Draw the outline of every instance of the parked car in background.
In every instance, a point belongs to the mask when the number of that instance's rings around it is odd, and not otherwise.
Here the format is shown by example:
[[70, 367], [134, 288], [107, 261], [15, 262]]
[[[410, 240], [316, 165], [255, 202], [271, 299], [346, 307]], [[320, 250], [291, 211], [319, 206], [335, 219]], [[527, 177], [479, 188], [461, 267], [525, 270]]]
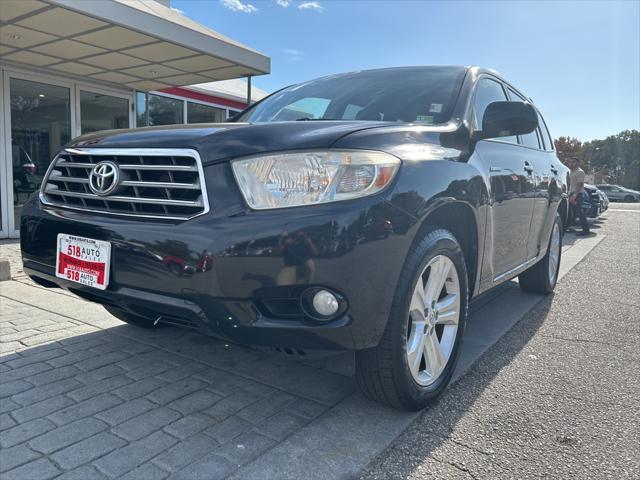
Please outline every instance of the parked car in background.
[[464, 67], [407, 67], [338, 74], [282, 89], [250, 107], [229, 123], [169, 126], [90, 133], [68, 143], [52, 162], [41, 189], [22, 209], [21, 244], [24, 269], [35, 282], [46, 287], [61, 287], [101, 305], [123, 321], [151, 329], [162, 323], [186, 326], [242, 344], [271, 346], [304, 356], [307, 350], [355, 350], [357, 382], [366, 395], [395, 407], [414, 410], [424, 407], [445, 389], [454, 372], [466, 323], [469, 299], [517, 276], [523, 291], [548, 294], [556, 285], [561, 257], [563, 223], [567, 221], [567, 169], [558, 158], [543, 117], [526, 96], [492, 70]]
[[635, 190], [629, 189], [618, 185], [604, 184], [600, 184], [596, 186], [605, 193], [610, 201], [632, 202], [636, 202], [640, 201], [640, 192]]
[[593, 218], [598, 217], [602, 213], [607, 210], [608, 206], [608, 199], [604, 193], [599, 189], [595, 186], [590, 184], [585, 184], [584, 187], [585, 190], [589, 196], [589, 200], [590, 204], [589, 209], [587, 212], [587, 216]]
[[604, 211], [608, 210], [610, 201], [606, 193], [599, 189], [598, 190], [599, 195], [602, 197], [602, 204], [604, 208]]

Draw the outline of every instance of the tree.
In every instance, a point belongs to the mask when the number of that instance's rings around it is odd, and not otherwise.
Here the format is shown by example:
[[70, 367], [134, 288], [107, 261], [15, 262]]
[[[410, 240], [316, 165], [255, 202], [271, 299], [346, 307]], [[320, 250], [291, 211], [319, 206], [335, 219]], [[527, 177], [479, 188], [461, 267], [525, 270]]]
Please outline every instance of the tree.
[[556, 151], [558, 156], [562, 162], [566, 164], [567, 160], [573, 157], [577, 157], [582, 159], [582, 142], [576, 138], [570, 137], [560, 137], [554, 141]]
[[615, 183], [631, 188], [636, 189], [640, 188], [640, 132], [637, 130], [625, 130], [615, 135], [607, 136], [604, 140], [595, 140], [585, 143], [584, 149], [591, 151], [590, 163], [596, 171], [606, 171], [609, 177], [609, 181]]

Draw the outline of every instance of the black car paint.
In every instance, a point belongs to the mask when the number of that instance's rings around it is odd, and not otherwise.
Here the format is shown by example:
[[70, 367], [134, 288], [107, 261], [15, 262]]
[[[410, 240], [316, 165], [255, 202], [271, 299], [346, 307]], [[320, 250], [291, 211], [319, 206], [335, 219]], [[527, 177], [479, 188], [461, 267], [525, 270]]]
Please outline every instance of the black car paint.
[[[520, 273], [546, 251], [550, 230], [566, 189], [566, 171], [552, 151], [544, 152], [495, 140], [472, 141], [470, 107], [477, 78], [492, 72], [470, 68], [462, 87], [449, 124], [437, 126], [353, 121], [291, 122], [250, 125], [177, 126], [93, 133], [74, 140], [66, 147], [119, 148], [191, 148], [198, 151], [203, 161], [211, 212], [186, 222], [127, 218], [43, 206], [35, 196], [22, 208], [21, 243], [26, 273], [44, 285], [64, 287], [83, 297], [172, 323], [185, 323], [239, 343], [299, 348], [360, 349], [376, 345], [382, 336], [391, 307], [395, 285], [410, 247], [423, 228], [446, 218], [469, 237], [465, 251], [473, 296]], [[258, 153], [329, 148], [381, 150], [400, 157], [403, 163], [392, 185], [380, 194], [348, 201], [267, 211], [252, 211], [245, 205], [228, 160]], [[56, 234], [67, 233], [112, 242], [112, 273], [109, 288], [103, 292], [54, 277]], [[331, 289], [344, 299], [342, 316], [322, 325], [291, 309], [303, 290], [312, 285]], [[285, 248], [298, 242], [314, 246], [313, 272], [300, 272], [294, 284], [279, 285], [278, 277], [285, 261]], [[470, 222], [464, 225], [454, 224], [458, 215]], [[533, 172], [524, 171], [524, 161], [532, 163]]]

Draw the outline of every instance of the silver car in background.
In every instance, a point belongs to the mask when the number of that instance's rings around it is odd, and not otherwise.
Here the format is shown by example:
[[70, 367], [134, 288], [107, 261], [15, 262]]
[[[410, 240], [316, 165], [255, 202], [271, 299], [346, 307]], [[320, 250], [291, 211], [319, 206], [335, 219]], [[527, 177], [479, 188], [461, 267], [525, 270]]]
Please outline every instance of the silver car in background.
[[596, 187], [605, 193], [609, 200], [613, 201], [630, 202], [636, 202], [640, 201], [640, 192], [633, 190], [618, 185], [600, 184]]

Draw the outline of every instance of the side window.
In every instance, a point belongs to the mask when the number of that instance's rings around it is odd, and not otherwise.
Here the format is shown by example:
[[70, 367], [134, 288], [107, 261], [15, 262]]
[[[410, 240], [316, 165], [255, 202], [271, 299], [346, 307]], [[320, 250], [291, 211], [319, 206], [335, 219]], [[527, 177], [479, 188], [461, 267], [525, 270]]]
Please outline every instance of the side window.
[[537, 136], [539, 147], [541, 149], [545, 150], [545, 145], [540, 128], [537, 128], [535, 132]]
[[[483, 78], [478, 82], [474, 103], [474, 118], [477, 130], [481, 128], [483, 115], [488, 105], [493, 102], [500, 101], [507, 101], [508, 99], [501, 84], [496, 81], [487, 78]], [[516, 136], [511, 136], [509, 137], [501, 137], [495, 140], [518, 144]]]
[[496, 101], [506, 101], [507, 98], [502, 87], [498, 82], [488, 79], [481, 79], [478, 84], [474, 104], [474, 114], [477, 129], [481, 129], [483, 116], [486, 109], [489, 104]]
[[[526, 146], [539, 149], [542, 148], [537, 135], [535, 130], [528, 134], [524, 135], [520, 135], [520, 143]], [[527, 101], [514, 91], [509, 88], [510, 101]]]
[[546, 150], [554, 150], [554, 144], [546, 124], [546, 123], [539, 111], [538, 114], [539, 122], [540, 126], [539, 127], [542, 133], [542, 137], [544, 140]]

